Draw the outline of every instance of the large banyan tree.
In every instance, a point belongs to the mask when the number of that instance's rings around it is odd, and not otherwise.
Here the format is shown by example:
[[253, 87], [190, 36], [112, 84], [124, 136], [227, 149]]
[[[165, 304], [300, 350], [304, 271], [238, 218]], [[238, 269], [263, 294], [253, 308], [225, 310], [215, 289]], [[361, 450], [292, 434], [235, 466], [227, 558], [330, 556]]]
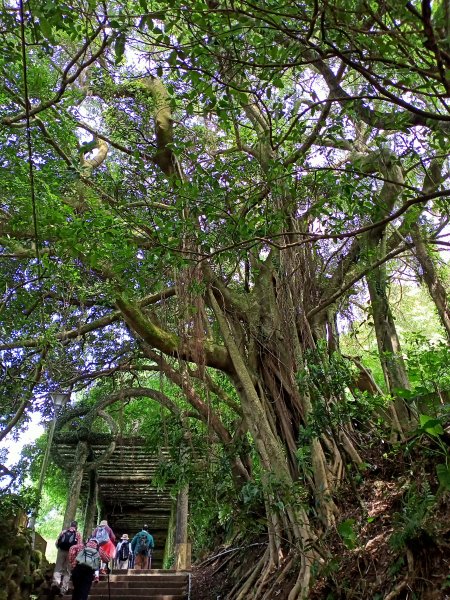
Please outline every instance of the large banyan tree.
[[[269, 543], [260, 577], [290, 556], [299, 561], [298, 578], [289, 600], [306, 596], [321, 534], [335, 523], [338, 509], [333, 494], [349, 466], [363, 463], [351, 420], [345, 416], [346, 386], [333, 383], [329, 366], [339, 352], [339, 322], [360, 290], [367, 289], [389, 402], [380, 412], [393, 440], [406, 438], [418, 414], [399, 391], [410, 387], [388, 295], [390, 272], [400, 257], [429, 289], [446, 335], [450, 336], [450, 307], [438, 260], [447, 222], [450, 70], [449, 18], [447, 1], [347, 0], [294, 2], [222, 0], [97, 2], [92, 0], [45, 3], [35, 0], [3, 7], [1, 33], [1, 161], [0, 252], [2, 289], [0, 350], [8, 401], [1, 437], [19, 421], [37, 393], [60, 385], [80, 390], [97, 377], [128, 374], [127, 385], [113, 400], [146, 395], [139, 383], [139, 370], [155, 368], [182, 390], [194, 415], [205, 423], [228, 457], [237, 488], [254, 477], [246, 439], [251, 439], [261, 471]], [[366, 369], [354, 359], [355, 381], [365, 378], [376, 389]], [[223, 407], [235, 417], [223, 419]]]

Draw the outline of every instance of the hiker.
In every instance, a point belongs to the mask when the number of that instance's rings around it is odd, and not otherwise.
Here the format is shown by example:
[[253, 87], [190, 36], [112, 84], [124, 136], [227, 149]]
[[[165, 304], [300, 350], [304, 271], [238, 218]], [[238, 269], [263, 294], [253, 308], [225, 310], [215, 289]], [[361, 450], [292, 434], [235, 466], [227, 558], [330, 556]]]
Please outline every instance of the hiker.
[[58, 594], [63, 595], [67, 592], [69, 584], [70, 576], [69, 551], [71, 547], [81, 543], [81, 534], [77, 530], [77, 521], [71, 521], [69, 527], [61, 531], [55, 543], [58, 550], [51, 589], [54, 595]]
[[148, 525], [144, 525], [141, 531], [135, 535], [131, 543], [131, 548], [135, 558], [134, 569], [147, 569], [151, 567], [151, 554], [154, 547], [154, 540], [152, 535], [148, 531]]
[[100, 555], [98, 549], [99, 547], [96, 539], [91, 538], [81, 550], [76, 557], [76, 563], [71, 576], [73, 584], [72, 600], [87, 600], [94, 578], [98, 583], [98, 571], [100, 564]]
[[70, 569], [72, 570], [75, 568], [76, 564], [76, 559], [80, 551], [85, 548], [85, 545], [81, 539], [80, 542], [76, 544], [69, 549], [68, 557]]
[[116, 565], [118, 569], [128, 569], [129, 559], [132, 553], [128, 534], [123, 534], [116, 548]]
[[115, 556], [115, 546], [114, 544], [116, 537], [113, 531], [109, 526], [107, 520], [102, 520], [97, 527], [93, 530], [92, 537], [98, 541], [101, 563], [100, 574], [107, 574], [108, 564]]

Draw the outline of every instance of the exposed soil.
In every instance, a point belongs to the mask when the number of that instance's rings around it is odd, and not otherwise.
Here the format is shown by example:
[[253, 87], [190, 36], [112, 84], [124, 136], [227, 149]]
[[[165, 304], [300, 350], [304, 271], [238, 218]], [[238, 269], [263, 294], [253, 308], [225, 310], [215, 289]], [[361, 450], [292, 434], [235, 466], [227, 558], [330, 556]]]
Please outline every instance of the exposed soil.
[[[348, 523], [340, 533], [336, 530], [319, 544], [324, 551], [324, 561], [318, 567], [308, 600], [450, 600], [450, 494], [440, 491], [435, 472], [435, 465], [426, 458], [428, 448], [424, 445], [414, 448], [406, 465], [400, 454], [384, 453], [379, 449], [373, 455], [370, 467], [360, 475], [357, 490], [359, 500], [350, 486], [344, 485], [338, 495], [337, 501], [340, 511], [337, 524]], [[191, 600], [235, 600], [237, 593], [229, 595], [234, 585], [256, 564], [264, 549], [264, 545], [250, 545], [244, 549], [221, 547], [193, 568]], [[297, 570], [293, 568], [271, 593], [271, 600], [286, 600], [296, 578]], [[280, 571], [272, 574], [265, 586], [271, 585], [279, 575]]]
[[219, 574], [216, 571], [217, 566], [212, 564], [207, 566], [194, 568], [192, 572], [192, 579], [191, 600], [208, 600], [212, 599], [217, 600], [223, 598], [226, 590], [231, 588], [227, 583], [227, 573], [223, 572]]

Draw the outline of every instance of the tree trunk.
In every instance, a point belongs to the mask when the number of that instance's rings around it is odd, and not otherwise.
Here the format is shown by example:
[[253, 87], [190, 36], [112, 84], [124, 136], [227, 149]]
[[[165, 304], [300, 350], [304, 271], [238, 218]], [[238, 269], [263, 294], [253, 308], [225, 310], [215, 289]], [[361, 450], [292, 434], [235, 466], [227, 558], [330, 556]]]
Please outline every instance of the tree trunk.
[[[69, 486], [68, 496], [63, 523], [63, 528], [69, 527], [71, 521], [75, 520], [83, 476], [84, 468], [88, 455], [88, 443], [79, 440], [75, 454], [72, 474]], [[60, 557], [61, 550], [58, 549], [58, 556]]]
[[[386, 384], [390, 393], [395, 395], [397, 389], [410, 389], [410, 386], [405, 364], [401, 352], [401, 348], [392, 313], [387, 296], [387, 286], [385, 270], [382, 266], [374, 269], [367, 278], [367, 282], [371, 301], [371, 306], [379, 353]], [[394, 429], [399, 427], [398, 435], [403, 436], [405, 432], [411, 429], [412, 423], [412, 416], [403, 399], [397, 396], [394, 401], [395, 416], [393, 425]]]
[[427, 286], [430, 295], [436, 306], [438, 314], [447, 336], [447, 338], [450, 342], [450, 307], [447, 292], [440, 278], [431, 255], [423, 241], [420, 228], [418, 224], [414, 224], [411, 229], [411, 236], [415, 246], [416, 253], [416, 257], [423, 271], [419, 274]]
[[[248, 366], [235, 341], [228, 324], [211, 290], [209, 297], [236, 372], [237, 387], [240, 392], [245, 419], [256, 446], [264, 471], [262, 482], [268, 520], [269, 548], [269, 564], [278, 566], [283, 556], [282, 549], [282, 541], [288, 538], [299, 545], [301, 550], [307, 558], [308, 566], [312, 564], [314, 553], [311, 549], [311, 541], [315, 539], [306, 511], [292, 503], [292, 491], [295, 486], [289, 470], [284, 449], [280, 439], [273, 430], [261, 399], [257, 392]], [[309, 585], [309, 566], [304, 578]]]
[[73, 469], [70, 483], [67, 503], [64, 518], [64, 527], [68, 527], [71, 521], [75, 519], [77, 510], [84, 470], [84, 468], [88, 455], [88, 447], [87, 443], [83, 441], [79, 441], [75, 452]]
[[97, 478], [98, 480], [96, 469], [89, 472], [89, 488], [85, 511], [85, 520], [83, 534], [83, 539], [87, 540], [90, 536], [95, 526], [96, 520], [97, 507], [98, 485]]

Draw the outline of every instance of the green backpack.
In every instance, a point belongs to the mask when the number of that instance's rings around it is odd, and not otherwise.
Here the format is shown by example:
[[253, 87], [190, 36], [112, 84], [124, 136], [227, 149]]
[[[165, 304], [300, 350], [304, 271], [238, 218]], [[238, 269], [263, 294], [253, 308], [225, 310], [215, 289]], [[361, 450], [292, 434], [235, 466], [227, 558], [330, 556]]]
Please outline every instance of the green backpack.
[[77, 554], [76, 561], [78, 564], [87, 566], [93, 570], [98, 570], [100, 567], [100, 555], [98, 551], [94, 548], [84, 548]]
[[146, 556], [148, 555], [149, 547], [150, 549], [148, 536], [145, 534], [141, 534], [138, 540], [136, 549], [137, 553], [138, 554]]

